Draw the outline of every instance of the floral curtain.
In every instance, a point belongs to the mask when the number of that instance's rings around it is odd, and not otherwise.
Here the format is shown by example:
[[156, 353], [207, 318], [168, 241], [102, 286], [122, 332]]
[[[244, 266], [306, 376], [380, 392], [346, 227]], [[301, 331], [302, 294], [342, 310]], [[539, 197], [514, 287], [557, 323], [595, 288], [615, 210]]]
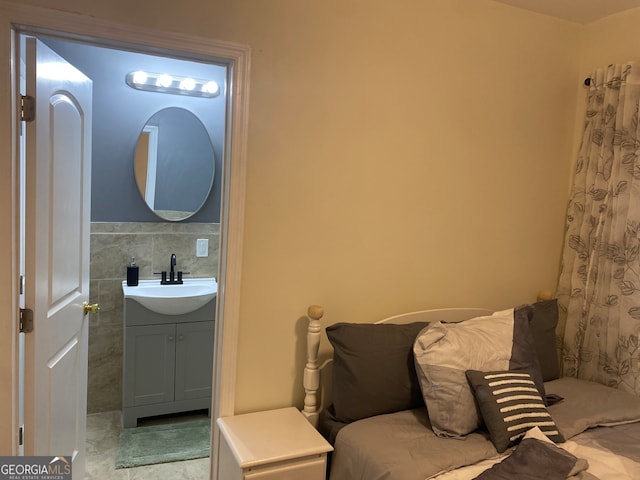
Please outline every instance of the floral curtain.
[[640, 395], [640, 347], [638, 338], [640, 331], [640, 133], [639, 124], [640, 88], [640, 63], [630, 63], [623, 65], [613, 65], [593, 73], [590, 80], [582, 140], [577, 159], [574, 182], [568, 206], [562, 263], [557, 292], [560, 309], [559, 339], [563, 375], [592, 380]]

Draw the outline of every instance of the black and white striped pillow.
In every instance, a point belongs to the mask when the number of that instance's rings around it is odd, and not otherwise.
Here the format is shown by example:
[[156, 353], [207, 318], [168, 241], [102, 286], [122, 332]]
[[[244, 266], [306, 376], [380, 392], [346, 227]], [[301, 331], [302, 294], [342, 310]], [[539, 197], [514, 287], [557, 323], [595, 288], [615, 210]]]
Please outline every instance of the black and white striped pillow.
[[539, 427], [542, 432], [554, 442], [564, 442], [564, 438], [560, 432], [548, 411], [531, 375], [525, 371], [500, 371], [484, 372], [473, 370], [466, 370], [466, 375], [475, 397], [476, 402], [493, 443], [500, 454], [516, 443], [533, 427]]

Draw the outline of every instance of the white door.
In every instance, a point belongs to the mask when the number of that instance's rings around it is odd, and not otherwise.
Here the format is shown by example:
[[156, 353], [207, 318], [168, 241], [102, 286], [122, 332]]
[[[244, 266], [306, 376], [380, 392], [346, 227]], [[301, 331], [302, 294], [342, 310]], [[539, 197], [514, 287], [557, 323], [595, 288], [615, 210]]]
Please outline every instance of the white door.
[[34, 330], [25, 336], [25, 455], [73, 456], [73, 479], [84, 480], [85, 463], [88, 317], [83, 304], [88, 301], [89, 285], [90, 171], [91, 149], [91, 106], [92, 84], [90, 80], [35, 38], [26, 38], [27, 95], [35, 98], [35, 121], [26, 123], [25, 307], [34, 311]]

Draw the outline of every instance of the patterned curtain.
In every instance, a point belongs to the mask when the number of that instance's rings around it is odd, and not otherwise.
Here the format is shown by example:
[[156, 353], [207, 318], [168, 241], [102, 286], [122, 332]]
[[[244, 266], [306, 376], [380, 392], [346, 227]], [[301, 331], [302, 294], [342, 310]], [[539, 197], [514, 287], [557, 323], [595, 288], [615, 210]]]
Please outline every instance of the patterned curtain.
[[612, 65], [591, 75], [584, 127], [567, 214], [563, 255], [557, 294], [560, 307], [560, 319], [558, 331], [563, 375], [595, 381], [640, 395], [640, 347], [638, 337], [640, 333], [640, 138], [639, 119], [640, 85], [640, 63], [630, 63], [623, 65]]

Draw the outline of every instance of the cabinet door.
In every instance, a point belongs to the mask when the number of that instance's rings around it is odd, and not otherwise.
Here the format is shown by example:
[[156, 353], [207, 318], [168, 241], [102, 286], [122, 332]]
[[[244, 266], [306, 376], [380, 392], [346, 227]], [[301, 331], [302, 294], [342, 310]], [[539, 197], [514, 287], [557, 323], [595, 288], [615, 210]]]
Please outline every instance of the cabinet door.
[[211, 397], [212, 391], [212, 376], [214, 333], [214, 321], [202, 322], [182, 323], [177, 325], [175, 395], [175, 400], [184, 400]]
[[176, 328], [175, 324], [163, 325], [135, 326], [126, 328], [125, 357], [125, 406], [138, 406], [173, 401], [174, 397], [174, 372], [175, 360]]

